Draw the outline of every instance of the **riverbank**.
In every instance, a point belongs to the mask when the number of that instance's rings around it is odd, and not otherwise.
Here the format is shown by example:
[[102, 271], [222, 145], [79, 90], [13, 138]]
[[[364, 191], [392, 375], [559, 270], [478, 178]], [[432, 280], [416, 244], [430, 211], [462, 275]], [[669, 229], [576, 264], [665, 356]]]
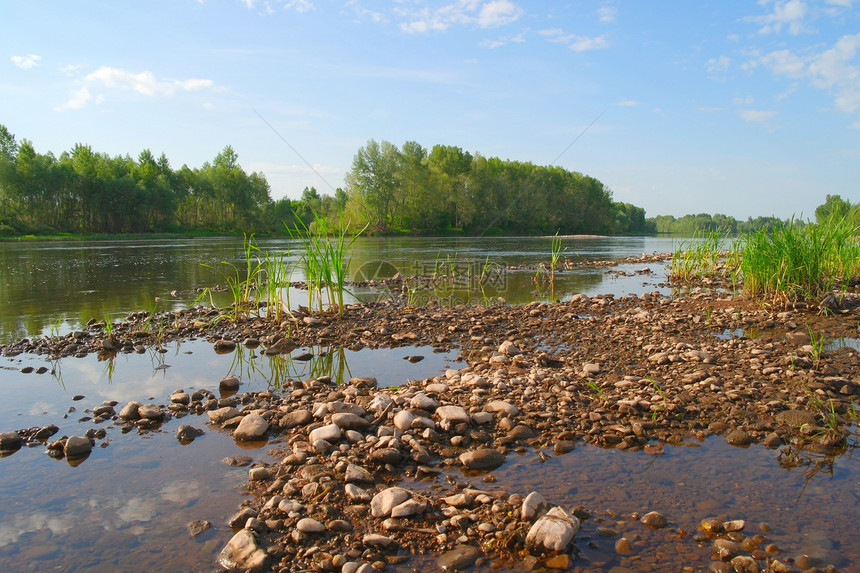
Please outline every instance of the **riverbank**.
[[[27, 340], [1, 348], [4, 357], [23, 352], [70, 356], [90, 353], [139, 352], [175, 339], [207, 337], [216, 352], [235, 352], [239, 345], [265, 356], [287, 355], [297, 348], [324, 345], [358, 349], [420, 344], [442, 350], [459, 349], [468, 366], [397, 388], [376, 388], [372, 377], [360, 377], [338, 387], [327, 376], [290, 381], [278, 389], [241, 393], [241, 379], [223, 380], [217, 390], [177, 391], [165, 404], [105, 404], [93, 417], [127, 430], [153, 431], [175, 417], [192, 416], [177, 432], [179, 439], [193, 440], [195, 426], [211, 425], [241, 441], [268, 441], [276, 463], [258, 463], [249, 470], [249, 502], [229, 521], [238, 533], [221, 554], [221, 565], [285, 571], [420, 567], [429, 557], [452, 569], [479, 563], [518, 570], [549, 569], [601, 571], [600, 558], [583, 561], [595, 547], [604, 546], [630, 570], [643, 570], [641, 559], [677, 570], [743, 566], [800, 571], [829, 564], [780, 553], [757, 524], [742, 524], [743, 516], [714, 517], [692, 532], [680, 515], [670, 515], [643, 498], [642, 512], [619, 516], [613, 526], [589, 507], [566, 507], [543, 513], [555, 503], [538, 491], [507, 491], [494, 485], [494, 471], [511, 458], [531, 453], [537, 465], [587, 444], [659, 456], [671, 445], [699, 443], [716, 435], [736, 447], [774, 447], [788, 464], [802, 464], [807, 453], [839, 453], [856, 444], [856, 413], [860, 376], [856, 347], [859, 299], [850, 293], [826, 316], [817, 308], [771, 311], [716, 291], [698, 290], [674, 297], [646, 294], [639, 297], [575, 296], [567, 302], [493, 306], [411, 308], [395, 301], [348, 306], [343, 317], [302, 314], [276, 325], [255, 316], [231, 323], [219, 309], [188, 309], [165, 314], [169, 321], [139, 313], [107, 334], [99, 323], [60, 339]], [[45, 427], [19, 430], [20, 443], [42, 440], [57, 457], [73, 453], [68, 440], [56, 440]], [[676, 537], [681, 550], [673, 555], [641, 555], [636, 548], [653, 535]], [[102, 427], [72, 444], [85, 450], [110, 438]], [[4, 450], [16, 439], [9, 433], [3, 435]]]

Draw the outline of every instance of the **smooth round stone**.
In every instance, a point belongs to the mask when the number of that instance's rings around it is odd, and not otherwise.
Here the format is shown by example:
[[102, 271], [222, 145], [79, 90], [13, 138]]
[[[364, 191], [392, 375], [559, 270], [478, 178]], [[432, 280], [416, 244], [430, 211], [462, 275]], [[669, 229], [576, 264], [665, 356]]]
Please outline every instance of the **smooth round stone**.
[[621, 537], [616, 541], [615, 546], [615, 551], [620, 554], [629, 554], [633, 553], [634, 549], [633, 545], [626, 537]]
[[461, 463], [469, 469], [475, 470], [494, 469], [502, 465], [505, 461], [505, 456], [493, 449], [487, 448], [464, 452], [459, 458]]
[[667, 518], [658, 512], [653, 511], [644, 515], [640, 520], [643, 524], [651, 528], [656, 529], [661, 529], [665, 527], [668, 523]]
[[443, 570], [451, 571], [456, 570], [464, 570], [474, 565], [476, 561], [484, 555], [482, 551], [478, 548], [470, 545], [459, 545], [459, 546], [445, 553], [437, 559], [437, 565]]
[[296, 527], [299, 531], [309, 534], [317, 534], [325, 531], [325, 525], [313, 518], [306, 517], [297, 522]]

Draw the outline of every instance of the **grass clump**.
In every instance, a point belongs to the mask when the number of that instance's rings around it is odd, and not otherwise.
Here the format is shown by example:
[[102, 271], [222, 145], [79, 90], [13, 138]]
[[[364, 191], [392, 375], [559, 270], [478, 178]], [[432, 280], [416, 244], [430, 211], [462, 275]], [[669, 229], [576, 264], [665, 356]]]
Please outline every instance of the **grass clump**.
[[712, 231], [707, 233], [697, 233], [691, 240], [680, 242], [673, 253], [670, 268], [670, 280], [680, 282], [689, 282], [696, 278], [712, 277], [725, 274], [735, 259], [732, 255], [734, 251], [730, 248], [732, 244], [727, 233], [720, 231]]
[[817, 300], [830, 293], [836, 288], [844, 288], [860, 273], [860, 244], [857, 240], [859, 228], [845, 219], [831, 219], [821, 224], [802, 226], [794, 225], [793, 221], [774, 225], [770, 232], [764, 229], [742, 238], [740, 267], [743, 278], [743, 290], [751, 296], [783, 305], [789, 305], [805, 300]]

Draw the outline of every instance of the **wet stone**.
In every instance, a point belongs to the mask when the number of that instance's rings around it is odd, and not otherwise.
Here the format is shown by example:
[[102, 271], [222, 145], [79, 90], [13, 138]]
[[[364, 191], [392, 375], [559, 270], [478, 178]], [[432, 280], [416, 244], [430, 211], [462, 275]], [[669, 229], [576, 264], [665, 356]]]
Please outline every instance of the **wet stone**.
[[229, 467], [239, 467], [246, 466], [251, 464], [253, 460], [251, 457], [241, 455], [232, 456], [223, 458], [221, 462]]
[[71, 436], [66, 441], [64, 448], [64, 453], [67, 458], [81, 457], [89, 454], [92, 450], [92, 444], [89, 438], [81, 436]]
[[640, 520], [643, 524], [651, 528], [656, 529], [661, 529], [665, 527], [668, 523], [667, 518], [661, 514], [655, 511], [653, 511], [644, 515]]
[[505, 456], [493, 449], [486, 448], [466, 452], [460, 455], [460, 462], [467, 468], [473, 470], [482, 470], [495, 469], [502, 465], [505, 461]]
[[211, 522], [204, 520], [196, 520], [187, 524], [187, 528], [189, 532], [192, 537], [196, 537], [211, 527]]
[[188, 443], [192, 442], [195, 438], [200, 436], [204, 434], [204, 431], [189, 425], [182, 425], [177, 429], [176, 433], [176, 437], [180, 442], [184, 443]]
[[253, 440], [260, 439], [268, 429], [269, 423], [260, 415], [256, 413], [252, 413], [242, 418], [238, 426], [233, 433], [234, 438], [238, 440]]
[[568, 546], [579, 529], [580, 523], [577, 518], [568, 514], [561, 507], [555, 507], [532, 525], [526, 537], [526, 548], [533, 552], [540, 551], [561, 552]]
[[729, 433], [726, 437], [726, 441], [730, 444], [736, 446], [747, 446], [752, 442], [752, 438], [749, 433], [743, 430], [739, 429], [735, 429]]
[[455, 548], [446, 552], [437, 559], [437, 564], [442, 570], [447, 571], [464, 570], [474, 565], [476, 561], [484, 555], [480, 549], [474, 546], [468, 545], [460, 545]]

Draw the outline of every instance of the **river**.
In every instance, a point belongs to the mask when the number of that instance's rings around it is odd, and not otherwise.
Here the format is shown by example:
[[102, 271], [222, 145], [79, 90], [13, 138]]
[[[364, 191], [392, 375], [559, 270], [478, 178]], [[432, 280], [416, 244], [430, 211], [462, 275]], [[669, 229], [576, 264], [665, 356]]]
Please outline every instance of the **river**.
[[[248, 469], [222, 465], [222, 458], [239, 454], [269, 460], [265, 444], [240, 444], [194, 416], [172, 420], [157, 431], [139, 434], [92, 422], [92, 409], [108, 401], [165, 403], [173, 390], [216, 389], [219, 380], [230, 373], [241, 376], [245, 391], [274, 389], [287, 377], [298, 379], [328, 371], [342, 376], [376, 376], [389, 387], [464, 366], [455, 352], [443, 355], [423, 347], [353, 351], [338, 348], [312, 349], [316, 360], [277, 363], [240, 352], [219, 356], [205, 340], [192, 340], [166, 344], [162, 352], [152, 350], [101, 361], [94, 355], [50, 361], [42, 356], [24, 355], [0, 358], [0, 432], [56, 424], [60, 435], [79, 435], [89, 428], [103, 428], [108, 436], [80, 466], [50, 458], [41, 447], [25, 448], [0, 460], [0, 569], [7, 571], [212, 571], [219, 551], [232, 534], [225, 520], [241, 504]], [[853, 448], [838, 458], [817, 457], [811, 466], [782, 467], [775, 451], [759, 446], [736, 449], [715, 437], [695, 446], [668, 447], [660, 457], [585, 446], [540, 465], [532, 451], [510, 461], [494, 475], [514, 491], [539, 490], [568, 506], [604, 507], [619, 513], [659, 508], [695, 530], [696, 516], [745, 517], [750, 523], [769, 522], [774, 528], [773, 539], [790, 555], [806, 554], [849, 570], [860, 566], [860, 541], [854, 524], [860, 496], [860, 463]], [[91, 319], [120, 319], [130, 311], [175, 309], [194, 304], [199, 289], [224, 282], [216, 269], [245, 264], [241, 238], [184, 238], [165, 240], [0, 243], [0, 342], [76, 330]], [[515, 304], [545, 296], [534, 292], [533, 271], [508, 267], [533, 267], [550, 259], [550, 238], [503, 238], [359, 238], [352, 252], [351, 275], [431, 274], [441, 260], [467, 271], [494, 260], [501, 268], [494, 293]], [[608, 269], [588, 268], [559, 273], [556, 286], [557, 299], [573, 294], [667, 292], [665, 266], [637, 264]], [[613, 259], [674, 250], [677, 239], [638, 237], [564, 239], [567, 259]], [[259, 240], [259, 248], [298, 261], [299, 243], [280, 239]], [[173, 435], [183, 422], [203, 428], [206, 434], [183, 446]], [[675, 550], [676, 542], [668, 538], [641, 542], [651, 555]], [[193, 539], [185, 528], [193, 520], [209, 520], [214, 527]], [[616, 557], [583, 548], [590, 561], [617, 565]], [[706, 545], [689, 558], [707, 564], [710, 550]], [[358, 299], [380, 296], [373, 289], [356, 289]], [[647, 559], [631, 570], [661, 570]], [[45, 374], [25, 373], [26, 367], [48, 367]], [[403, 360], [412, 354], [425, 357], [419, 363]], [[303, 280], [297, 264], [292, 280]], [[295, 291], [293, 302], [301, 302], [302, 291]]]

